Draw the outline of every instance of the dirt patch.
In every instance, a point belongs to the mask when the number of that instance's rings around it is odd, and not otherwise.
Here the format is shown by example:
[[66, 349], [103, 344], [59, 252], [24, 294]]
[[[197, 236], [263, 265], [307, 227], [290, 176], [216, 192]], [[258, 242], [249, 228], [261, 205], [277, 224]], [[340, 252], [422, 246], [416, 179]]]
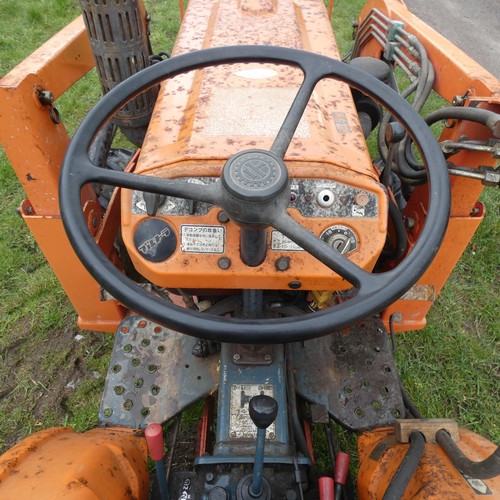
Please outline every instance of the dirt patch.
[[[29, 434], [50, 426], [72, 424], [79, 428], [78, 417], [73, 408], [80, 406], [78, 400], [83, 397], [81, 388], [86, 386], [93, 389], [99, 398], [99, 386], [104, 384], [105, 370], [96, 364], [96, 359], [109, 357], [111, 343], [109, 334], [82, 332], [75, 327], [68, 327], [48, 333], [42, 337], [34, 335], [28, 321], [21, 321], [12, 330], [13, 335], [9, 335], [9, 343], [0, 346], [0, 453], [4, 451]], [[95, 422], [97, 422], [97, 406], [95, 412]], [[104, 366], [108, 363], [100, 363]]]
[[[197, 456], [197, 423], [188, 424], [184, 423], [178, 431], [177, 438], [171, 462], [171, 466], [172, 470], [177, 470], [182, 471], [191, 470], [193, 462]], [[175, 426], [175, 422], [167, 430], [165, 438], [166, 442], [170, 444], [170, 450], [172, 445], [172, 439]]]

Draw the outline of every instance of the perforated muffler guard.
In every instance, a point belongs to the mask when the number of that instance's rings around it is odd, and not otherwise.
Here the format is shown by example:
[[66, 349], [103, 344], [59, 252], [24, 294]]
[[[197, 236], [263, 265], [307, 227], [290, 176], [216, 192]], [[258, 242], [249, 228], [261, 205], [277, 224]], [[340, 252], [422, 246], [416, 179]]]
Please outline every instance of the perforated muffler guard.
[[143, 428], [150, 423], [163, 423], [191, 404], [214, 391], [218, 384], [219, 356], [210, 356], [204, 359], [193, 356], [191, 351], [196, 341], [193, 337], [181, 334], [160, 326], [141, 317], [133, 316], [125, 319], [118, 328], [109, 367], [103, 396], [99, 412], [99, 421], [104, 424]]
[[304, 399], [316, 404], [324, 405], [333, 418], [349, 429], [358, 431], [391, 424], [405, 412], [399, 385], [399, 380], [392, 354], [388, 334], [382, 322], [378, 319], [369, 319], [349, 329], [320, 338], [293, 345], [292, 352], [297, 391]]

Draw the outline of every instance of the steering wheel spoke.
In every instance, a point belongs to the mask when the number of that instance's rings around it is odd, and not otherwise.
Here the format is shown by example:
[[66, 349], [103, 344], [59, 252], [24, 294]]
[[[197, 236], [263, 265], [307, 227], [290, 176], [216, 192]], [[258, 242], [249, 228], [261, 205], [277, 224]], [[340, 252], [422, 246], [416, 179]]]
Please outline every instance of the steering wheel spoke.
[[283, 123], [272, 145], [270, 150], [279, 157], [283, 158], [288, 148], [296, 130], [304, 113], [311, 96], [317, 83], [323, 75], [309, 65], [303, 69], [305, 73], [305, 77], [298, 91]]
[[91, 181], [103, 184], [157, 194], [220, 205], [220, 199], [218, 183], [212, 184], [207, 186], [189, 183], [184, 181], [166, 179], [153, 176], [142, 175], [126, 172], [119, 172], [102, 169], [93, 170], [93, 175]]
[[93, 165], [89, 159], [82, 155], [84, 158], [73, 162], [70, 173], [71, 179], [76, 180], [79, 188], [86, 184], [93, 183], [102, 184], [110, 186], [130, 189], [197, 201], [220, 205], [221, 200], [218, 182], [210, 185], [200, 185], [178, 180], [167, 179], [154, 176], [143, 175], [106, 169]]
[[311, 233], [300, 224], [287, 213], [283, 213], [273, 220], [273, 226], [288, 238], [293, 241], [321, 262], [357, 288], [365, 292], [375, 286], [377, 281], [376, 276], [367, 272], [331, 247], [325, 242]]

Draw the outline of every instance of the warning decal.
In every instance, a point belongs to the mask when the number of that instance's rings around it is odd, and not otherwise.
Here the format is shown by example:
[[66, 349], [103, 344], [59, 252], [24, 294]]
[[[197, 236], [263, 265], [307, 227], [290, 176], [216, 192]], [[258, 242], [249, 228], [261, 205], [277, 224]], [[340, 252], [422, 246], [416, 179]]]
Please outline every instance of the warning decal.
[[480, 495], [492, 495], [492, 492], [488, 487], [482, 480], [474, 478], [463, 473], [462, 474], [463, 476], [473, 490], [474, 490], [475, 494]]
[[180, 248], [181, 252], [190, 253], [213, 254], [220, 254], [224, 253], [225, 247], [225, 228], [221, 226], [195, 225], [181, 225], [181, 243]]
[[277, 230], [273, 230], [271, 233], [271, 249], [279, 251], [304, 251], [301, 247]]

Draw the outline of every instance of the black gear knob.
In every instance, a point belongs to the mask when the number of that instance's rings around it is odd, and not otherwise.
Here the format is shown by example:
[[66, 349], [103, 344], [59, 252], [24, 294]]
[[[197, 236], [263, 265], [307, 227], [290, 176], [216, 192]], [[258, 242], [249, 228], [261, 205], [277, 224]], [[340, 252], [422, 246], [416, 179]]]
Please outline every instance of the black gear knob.
[[398, 122], [392, 122], [387, 125], [385, 133], [385, 139], [387, 144], [394, 144], [398, 143], [403, 140], [406, 134], [406, 131], [402, 125]]
[[259, 395], [253, 397], [249, 402], [249, 414], [253, 422], [258, 429], [267, 429], [276, 419], [278, 411], [278, 402], [273, 398], [266, 395]]

